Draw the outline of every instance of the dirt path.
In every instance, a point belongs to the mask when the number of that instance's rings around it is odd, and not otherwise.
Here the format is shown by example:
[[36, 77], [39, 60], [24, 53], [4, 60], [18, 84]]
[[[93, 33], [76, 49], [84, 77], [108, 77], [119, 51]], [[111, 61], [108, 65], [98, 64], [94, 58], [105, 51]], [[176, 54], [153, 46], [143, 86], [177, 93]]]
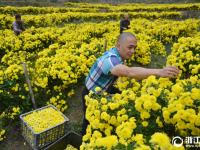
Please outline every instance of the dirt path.
[[69, 107], [65, 114], [69, 119], [69, 130], [72, 130], [80, 134], [81, 130], [82, 120], [83, 116], [82, 105], [81, 93], [82, 93], [83, 86], [78, 86], [76, 90], [75, 88], [75, 95], [71, 97], [68, 101], [68, 105]]

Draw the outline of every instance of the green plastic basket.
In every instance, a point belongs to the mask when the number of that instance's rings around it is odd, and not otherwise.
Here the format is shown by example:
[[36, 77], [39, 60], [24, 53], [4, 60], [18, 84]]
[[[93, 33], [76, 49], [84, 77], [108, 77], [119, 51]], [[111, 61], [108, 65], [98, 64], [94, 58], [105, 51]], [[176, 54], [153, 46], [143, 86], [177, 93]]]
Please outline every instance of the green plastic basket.
[[[65, 135], [67, 131], [67, 123], [69, 120], [68, 118], [55, 107], [53, 105], [50, 105], [43, 107], [29, 112], [24, 114], [20, 115], [21, 123], [21, 128], [22, 134], [25, 139], [30, 145], [34, 150], [37, 150], [41, 149], [46, 146], [54, 142]], [[51, 107], [57, 111], [61, 113], [65, 120], [64, 122], [46, 130], [40, 133], [35, 133], [31, 127], [25, 122], [23, 118], [29, 114], [30, 114], [33, 112], [42, 110], [47, 108], [50, 107]]]

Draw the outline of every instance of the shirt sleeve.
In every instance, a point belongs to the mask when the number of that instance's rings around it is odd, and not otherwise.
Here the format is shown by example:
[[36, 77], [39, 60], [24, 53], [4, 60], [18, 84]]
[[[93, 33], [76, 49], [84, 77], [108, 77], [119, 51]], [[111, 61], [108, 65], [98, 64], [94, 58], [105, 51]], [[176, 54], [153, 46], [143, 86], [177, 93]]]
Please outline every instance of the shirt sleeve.
[[13, 24], [13, 29], [14, 31], [18, 31], [19, 30], [18, 27], [17, 23], [15, 21]]
[[121, 64], [120, 60], [116, 57], [118, 56], [112, 56], [107, 58], [106, 58], [103, 63], [102, 68], [103, 73], [106, 75], [108, 75], [110, 72], [116, 65]]

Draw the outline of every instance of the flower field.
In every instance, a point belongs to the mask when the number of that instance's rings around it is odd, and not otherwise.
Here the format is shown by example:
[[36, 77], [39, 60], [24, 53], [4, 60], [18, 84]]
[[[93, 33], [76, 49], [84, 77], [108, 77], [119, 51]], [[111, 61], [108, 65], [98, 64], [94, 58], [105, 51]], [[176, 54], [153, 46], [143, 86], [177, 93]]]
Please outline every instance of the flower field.
[[[65, 114], [68, 107], [68, 99], [76, 93], [81, 91], [75, 91], [76, 87], [83, 85], [84, 79], [93, 63], [105, 51], [104, 46], [106, 40], [108, 49], [115, 45], [116, 38], [119, 34], [119, 21], [121, 16], [126, 12], [130, 13], [131, 23], [131, 29], [126, 31], [135, 34], [138, 40], [138, 45], [134, 56], [125, 63], [130, 66], [137, 66], [161, 68], [168, 65], [176, 66], [181, 70], [178, 79], [158, 78], [152, 76], [142, 81], [123, 77], [118, 79], [116, 85], [122, 92], [121, 94], [110, 95], [106, 93], [96, 95], [92, 92], [86, 97], [87, 105], [86, 117], [90, 123], [87, 129], [87, 133], [83, 137], [83, 142], [80, 148], [83, 150], [94, 149], [115, 149], [142, 150], [159, 149], [164, 150], [187, 149], [187, 147], [176, 147], [171, 143], [172, 137], [177, 136], [183, 137], [200, 135], [200, 26], [200, 22], [199, 18], [189, 18], [185, 16], [185, 12], [196, 13], [200, 12], [200, 4], [158, 4], [154, 5], [146, 4], [125, 4], [120, 6], [105, 4], [66, 3], [66, 7], [61, 8], [53, 7], [0, 7], [0, 104], [0, 142], [4, 142], [9, 131], [7, 125], [11, 122], [19, 122], [19, 115], [26, 112], [33, 110], [28, 88], [23, 71], [22, 62], [26, 62], [36, 102], [41, 107], [48, 104], [52, 104]], [[11, 29], [15, 13], [20, 13], [25, 24], [26, 30], [17, 37]]]

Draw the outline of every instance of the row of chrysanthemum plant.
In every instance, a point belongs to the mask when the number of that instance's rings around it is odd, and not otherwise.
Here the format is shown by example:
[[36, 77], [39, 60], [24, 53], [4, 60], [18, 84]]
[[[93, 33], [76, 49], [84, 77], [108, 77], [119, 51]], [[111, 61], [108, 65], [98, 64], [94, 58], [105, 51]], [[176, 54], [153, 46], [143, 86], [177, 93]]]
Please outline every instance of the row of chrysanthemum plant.
[[[198, 32], [199, 24], [198, 20], [191, 19], [180, 22], [176, 21], [159, 20], [154, 22], [143, 19], [136, 19], [131, 22], [131, 27], [130, 31], [135, 34], [136, 34], [140, 42], [139, 47], [137, 61], [147, 64], [150, 62], [150, 52], [157, 54], [166, 55], [166, 50], [165, 52], [164, 44], [168, 43], [172, 43], [180, 37], [188, 36], [192, 36]], [[1, 57], [8, 52], [13, 51], [17, 51], [21, 50], [33, 53], [49, 47], [50, 44], [58, 43], [62, 45], [66, 43], [66, 41], [73, 41], [73, 36], [72, 31], [76, 30], [80, 27], [77, 25], [71, 24], [67, 26], [62, 28], [54, 28], [56, 27], [48, 28], [31, 28], [26, 31], [19, 36], [15, 36], [13, 32], [8, 30], [0, 31], [1, 33], [0, 39], [1, 39], [0, 49], [0, 53]], [[117, 35], [119, 34], [118, 29], [118, 22], [112, 22], [106, 23], [106, 22], [101, 24], [103, 28], [109, 28], [109, 31], [105, 31], [108, 36], [104, 36], [108, 41], [109, 46], [113, 45], [113, 39], [115, 40]], [[78, 41], [78, 39], [85, 42], [89, 41], [90, 37], [89, 36], [85, 39], [79, 35], [74, 41]], [[96, 23], [93, 24], [89, 24], [89, 26], [82, 24], [81, 27], [84, 27], [87, 31], [89, 27], [90, 29], [90, 25], [95, 26], [98, 24]], [[96, 36], [97, 38], [101, 37], [96, 30], [93, 36]], [[112, 40], [109, 39], [112, 38]]]
[[[199, 10], [200, 7], [199, 4], [178, 4], [180, 5], [172, 4], [174, 5], [166, 4], [156, 4], [152, 5], [148, 4], [149, 5], [141, 4], [130, 4], [126, 5], [121, 4], [116, 6], [108, 5], [102, 4], [104, 5], [98, 4], [80, 4], [70, 3], [72, 4], [68, 7], [34, 7], [30, 6], [24, 7], [14, 7], [12, 6], [0, 7], [0, 13], [3, 14], [8, 14], [13, 15], [18, 13], [27, 15], [28, 14], [32, 14], [37, 15], [42, 14], [53, 13], [57, 13], [76, 12], [96, 12], [100, 11], [111, 12], [122, 12], [127, 11], [125, 12], [142, 11], [184, 11], [192, 11]], [[92, 10], [91, 8], [92, 6]]]
[[[38, 27], [58, 26], [64, 26], [65, 24], [75, 22], [73, 23], [89, 21], [98, 22], [116, 20], [120, 20], [120, 19], [123, 15], [124, 14], [120, 12], [116, 12], [102, 13], [104, 12], [98, 13], [94, 13], [88, 12], [90, 13], [76, 12], [69, 12], [65, 13], [54, 13], [50, 14], [30, 15], [26, 15], [22, 16], [22, 19], [26, 28], [33, 27], [31, 26]], [[182, 18], [182, 13], [180, 12], [149, 12], [130, 12], [129, 14], [131, 18], [144, 18], [151, 19], [166, 18], [171, 19], [178, 18]], [[2, 14], [1, 16], [0, 14], [0, 30], [5, 29], [10, 29], [12, 28], [12, 24], [14, 20], [14, 16], [10, 15], [6, 15]]]

